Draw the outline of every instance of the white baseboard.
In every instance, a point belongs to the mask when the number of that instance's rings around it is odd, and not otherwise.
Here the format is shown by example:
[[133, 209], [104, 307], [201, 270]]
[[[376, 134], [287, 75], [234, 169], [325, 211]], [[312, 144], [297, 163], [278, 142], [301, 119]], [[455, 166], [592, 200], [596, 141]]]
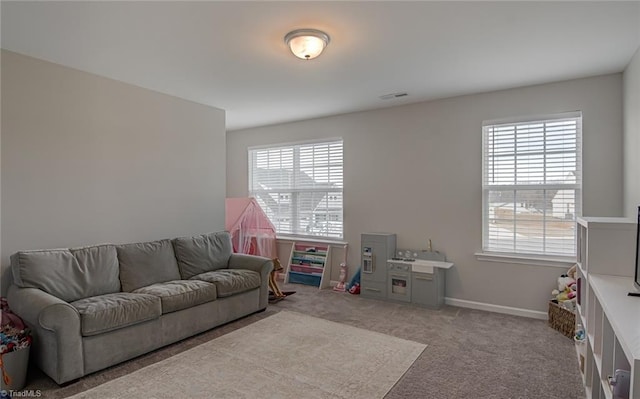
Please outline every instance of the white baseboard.
[[548, 314], [545, 312], [531, 310], [527, 309], [504, 306], [472, 301], [453, 298], [446, 297], [444, 302], [448, 305], [479, 310], [513, 315], [544, 320], [548, 320]]
[[[543, 320], [548, 320], [548, 312], [537, 311], [526, 309], [492, 304], [480, 302], [459, 299], [446, 297], [445, 300], [445, 304], [465, 308], [487, 311], [496, 313], [500, 313], [531, 318]], [[331, 279], [330, 284], [331, 287], [335, 287], [339, 282]]]

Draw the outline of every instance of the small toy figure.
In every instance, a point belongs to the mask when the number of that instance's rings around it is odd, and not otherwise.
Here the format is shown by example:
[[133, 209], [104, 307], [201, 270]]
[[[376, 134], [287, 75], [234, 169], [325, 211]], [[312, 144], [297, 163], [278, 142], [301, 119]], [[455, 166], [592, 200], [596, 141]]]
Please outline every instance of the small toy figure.
[[354, 283], [356, 284], [352, 285], [348, 292], [355, 295], [359, 295], [360, 293], [360, 283]]
[[338, 284], [333, 288], [334, 291], [343, 292], [347, 291], [346, 290], [346, 285], [345, 285], [347, 274], [347, 266], [345, 263], [341, 263], [340, 266], [340, 275]]

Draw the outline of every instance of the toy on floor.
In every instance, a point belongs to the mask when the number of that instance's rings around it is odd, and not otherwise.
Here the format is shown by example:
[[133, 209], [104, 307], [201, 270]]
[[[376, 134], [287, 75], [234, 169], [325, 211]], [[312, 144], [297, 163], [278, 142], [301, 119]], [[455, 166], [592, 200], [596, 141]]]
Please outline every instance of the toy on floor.
[[360, 284], [361, 268], [359, 268], [350, 281], [348, 289], [348, 292], [352, 294], [360, 294]]
[[348, 269], [346, 264], [341, 262], [340, 267], [340, 272], [339, 281], [337, 285], [333, 288], [334, 291], [343, 292], [347, 291], [346, 290], [346, 282], [345, 284]]
[[348, 292], [351, 294], [358, 295], [360, 294], [360, 283], [355, 283], [354, 285], [350, 287]]
[[351, 279], [347, 287], [349, 289], [355, 285], [360, 283], [361, 270], [359, 267], [358, 269], [354, 275]]
[[274, 268], [269, 275], [269, 279], [268, 283], [269, 289], [269, 302], [272, 303], [277, 302], [285, 298], [286, 296], [291, 295], [296, 293], [296, 291], [281, 291], [277, 283], [276, 279], [277, 273], [284, 269], [281, 264], [278, 258], [273, 258]]

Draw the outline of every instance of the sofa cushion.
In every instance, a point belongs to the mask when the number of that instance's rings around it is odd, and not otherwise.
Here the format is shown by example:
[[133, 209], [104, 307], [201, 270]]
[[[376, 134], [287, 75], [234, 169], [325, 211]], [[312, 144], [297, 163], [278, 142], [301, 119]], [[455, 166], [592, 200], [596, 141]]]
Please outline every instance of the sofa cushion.
[[108, 244], [69, 249], [79, 263], [81, 269], [85, 272], [86, 282], [85, 284], [86, 290], [83, 297], [88, 297], [111, 293], [120, 292], [119, 265], [115, 245]]
[[157, 283], [181, 279], [180, 274], [170, 239], [157, 241], [119, 245], [116, 247], [119, 262], [122, 291], [128, 292]]
[[[11, 265], [13, 278], [16, 285], [20, 287], [38, 288], [60, 299], [69, 302], [95, 295], [119, 291], [118, 268], [115, 259], [115, 250], [113, 246], [105, 245], [74, 250], [60, 249], [29, 251], [18, 252], [11, 256]], [[74, 256], [74, 251], [78, 256]]]
[[218, 298], [226, 297], [237, 294], [257, 288], [259, 288], [261, 281], [260, 274], [254, 271], [241, 269], [224, 269], [215, 271], [202, 273], [191, 278], [204, 281], [215, 284], [217, 291]]
[[232, 248], [231, 237], [228, 232], [217, 232], [191, 237], [184, 237], [176, 238], [172, 241], [182, 278], [187, 279], [199, 274], [224, 268], [227, 268], [228, 262], [233, 250]]
[[139, 293], [153, 295], [160, 298], [162, 306], [162, 313], [164, 314], [180, 310], [215, 300], [217, 294], [215, 285], [204, 281], [196, 280], [177, 280], [163, 283], [159, 283], [137, 289], [132, 293]]
[[157, 318], [162, 314], [160, 298], [152, 295], [121, 292], [119, 293], [107, 294], [78, 300], [70, 303], [78, 310], [81, 318], [81, 328], [83, 336], [90, 336], [121, 328], [145, 321]]

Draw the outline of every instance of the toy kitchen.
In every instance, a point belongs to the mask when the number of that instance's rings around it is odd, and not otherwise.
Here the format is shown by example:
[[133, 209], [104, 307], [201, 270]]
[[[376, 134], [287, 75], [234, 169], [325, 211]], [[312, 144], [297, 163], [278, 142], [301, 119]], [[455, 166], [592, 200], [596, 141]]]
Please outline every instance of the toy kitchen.
[[444, 303], [446, 270], [452, 268], [454, 263], [446, 262], [445, 254], [432, 250], [430, 241], [427, 250], [420, 250], [400, 249], [396, 248], [396, 233], [367, 233], [361, 235], [361, 296], [370, 298], [406, 302], [433, 308], [440, 308]]

